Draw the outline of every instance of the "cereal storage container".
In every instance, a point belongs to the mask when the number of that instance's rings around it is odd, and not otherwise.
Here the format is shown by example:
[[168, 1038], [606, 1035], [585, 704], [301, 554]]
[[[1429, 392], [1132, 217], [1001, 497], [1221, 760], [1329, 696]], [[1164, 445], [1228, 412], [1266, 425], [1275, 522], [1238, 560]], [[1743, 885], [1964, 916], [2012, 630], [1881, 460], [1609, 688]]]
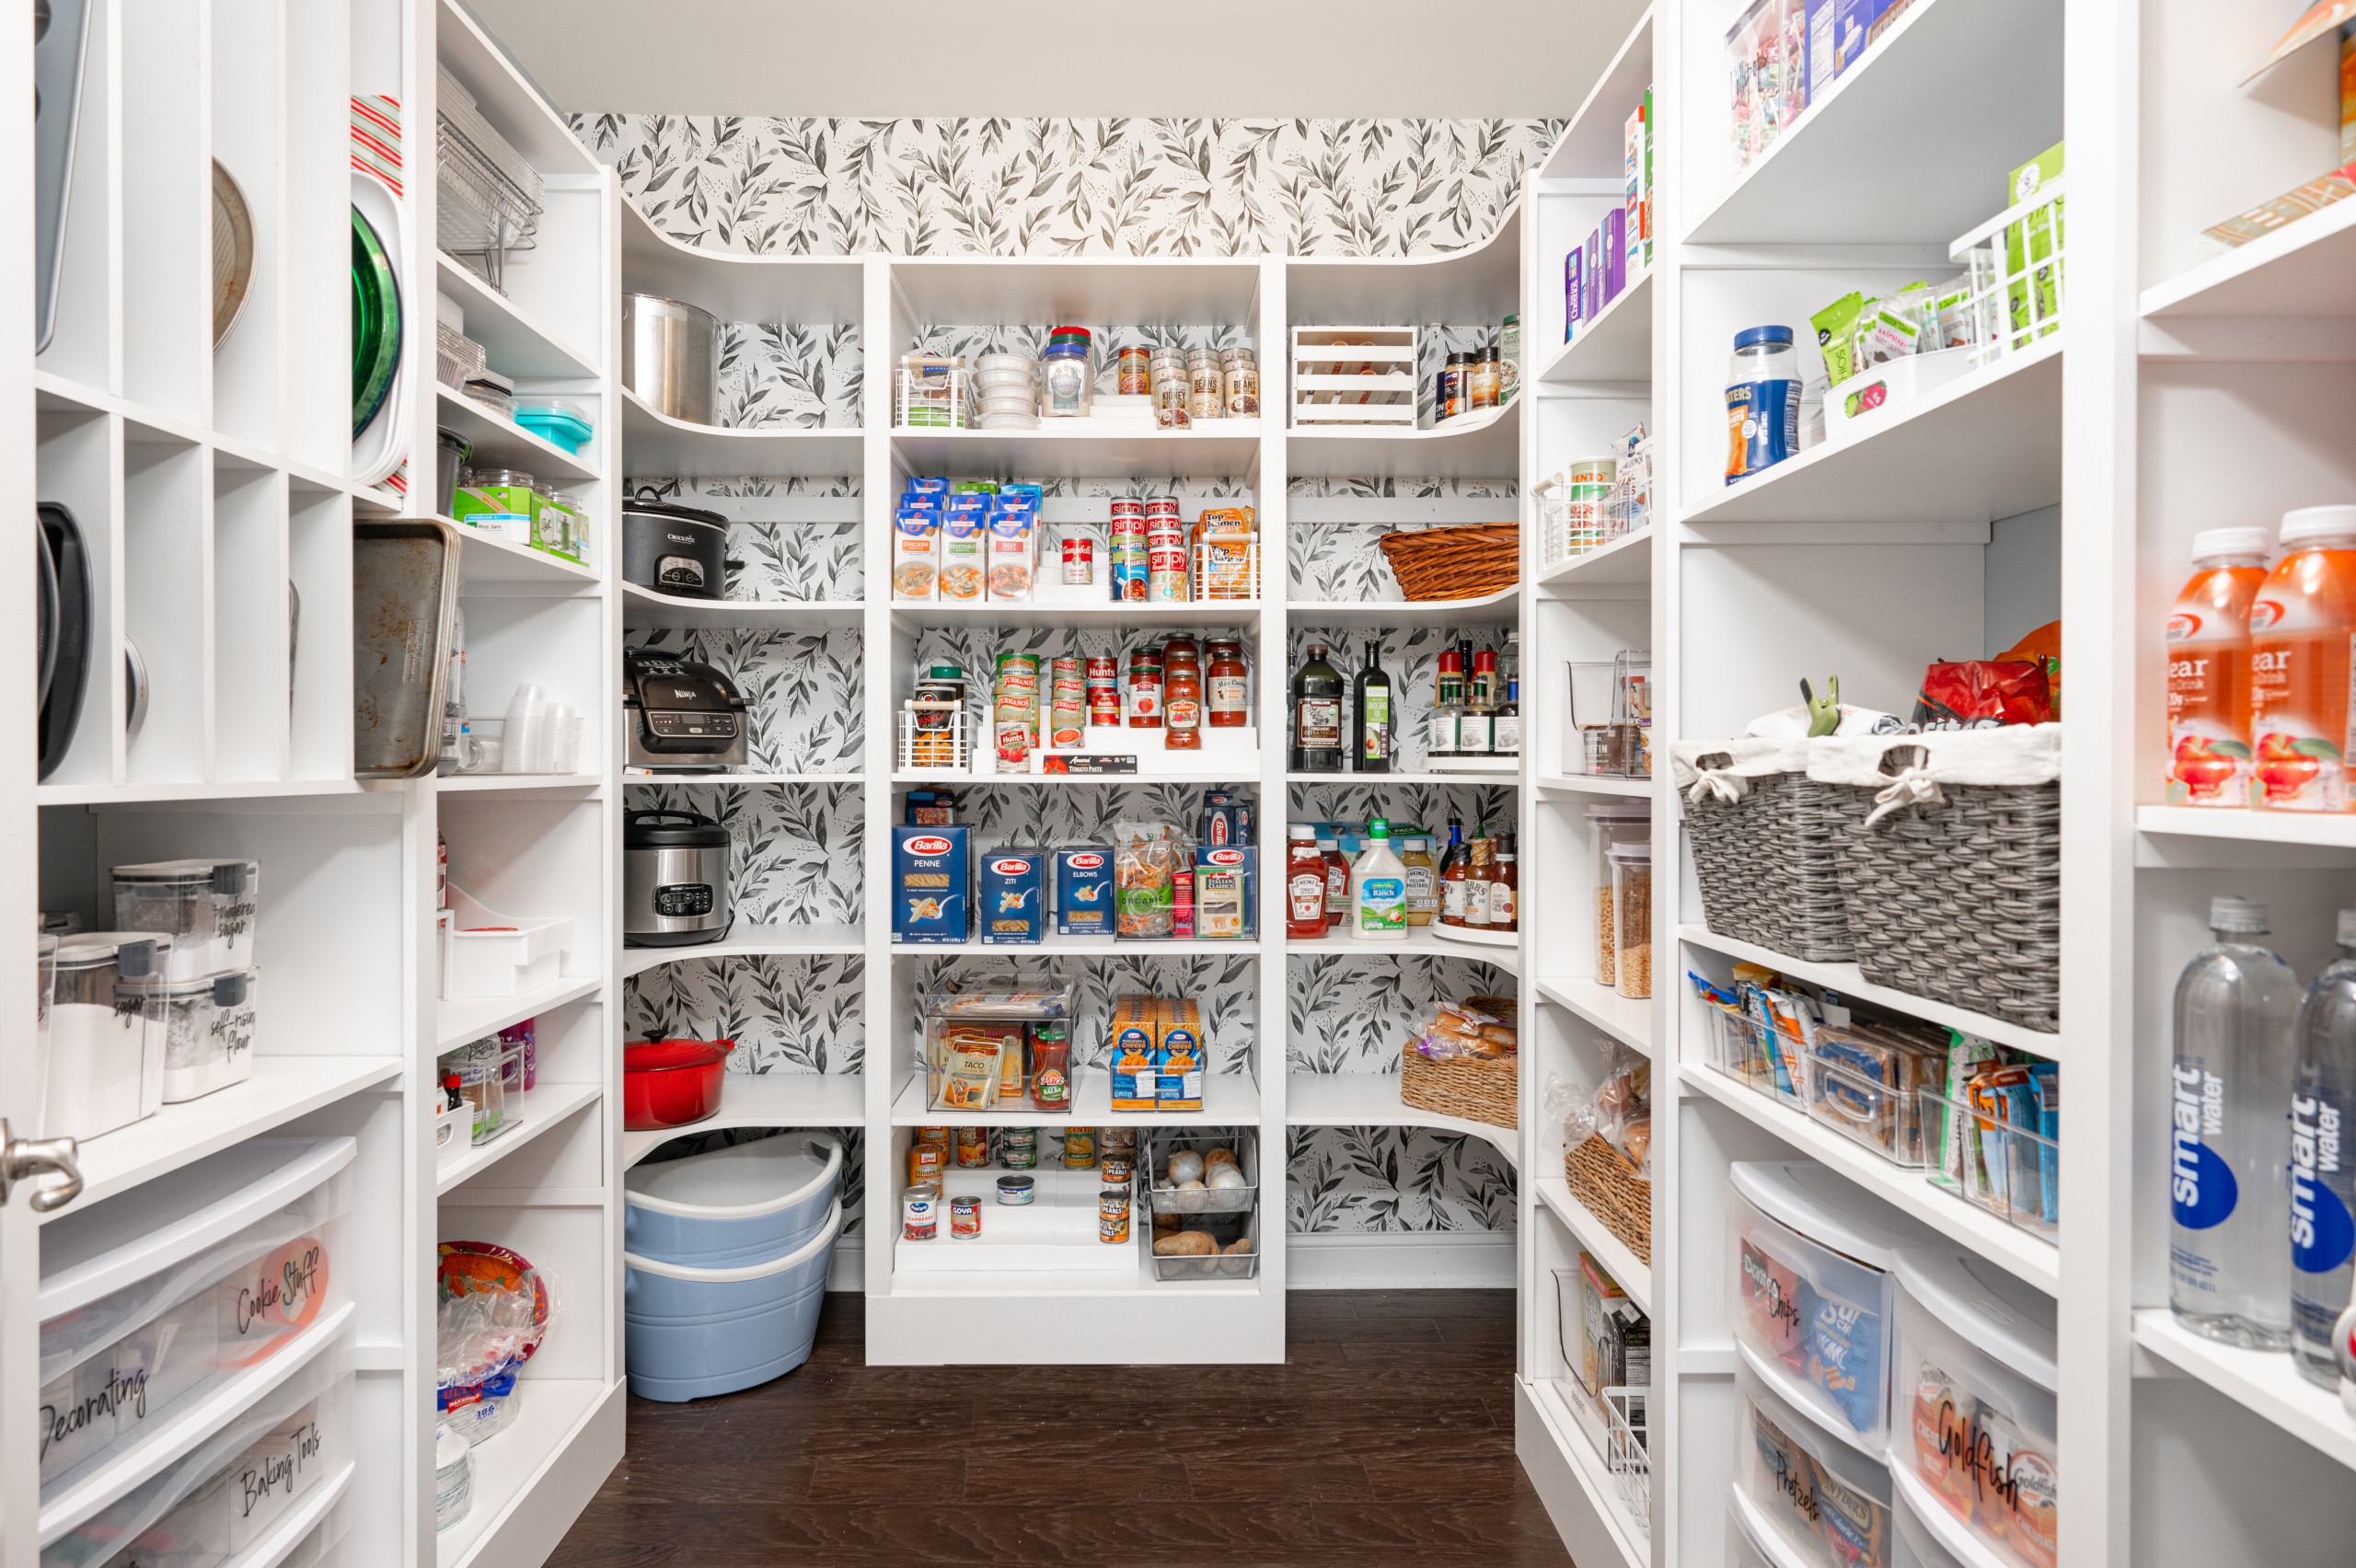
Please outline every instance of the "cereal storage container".
[[156, 932], [77, 933], [62, 940], [57, 951], [48, 1054], [42, 1066], [46, 1085], [40, 1136], [89, 1139], [154, 1114], [161, 1106], [165, 1038], [160, 1009], [160, 974], [169, 963], [173, 938]]
[[1826, 1426], [1780, 1396], [1744, 1360], [1737, 1367], [1737, 1387], [1741, 1398], [1734, 1470], [1737, 1510], [1747, 1514], [1760, 1545], [1786, 1549], [1775, 1554], [1812, 1568], [1848, 1568], [1854, 1564], [1888, 1562], [1890, 1548], [1892, 1481], [1885, 1463], [1843, 1430]]
[[254, 960], [253, 938], [258, 899], [258, 861], [247, 859], [193, 859], [113, 867], [116, 926], [122, 930], [169, 933], [174, 939], [167, 979], [191, 979], [250, 964]]
[[1819, 1164], [1796, 1161], [1738, 1163], [1729, 1168], [1727, 1308], [1729, 1325], [1753, 1368], [1790, 1402], [1878, 1452], [1886, 1443], [1891, 1259], [1898, 1247], [1935, 1245], [1934, 1233]]
[[1951, 1248], [1899, 1251], [1894, 1261], [1893, 1415], [1890, 1466], [1907, 1497], [1930, 1528], [1944, 1524], [1932, 1512], [1941, 1508], [1999, 1560], [2024, 1568], [2054, 1568], [2057, 1561], [2056, 1337], [2053, 1300], [1983, 1259]]
[[172, 1176], [60, 1216], [41, 1232], [40, 1474], [45, 1509], [71, 1493], [106, 1457], [171, 1425], [174, 1412], [246, 1371], [270, 1362], [312, 1329], [341, 1319], [347, 1291], [330, 1263], [341, 1242], [334, 1223], [348, 1205], [353, 1138], [256, 1138], [184, 1168]]
[[165, 982], [160, 990], [160, 1008], [165, 1036], [162, 1102], [174, 1103], [195, 1099], [248, 1079], [252, 1071], [257, 970], [248, 967], [197, 979]]

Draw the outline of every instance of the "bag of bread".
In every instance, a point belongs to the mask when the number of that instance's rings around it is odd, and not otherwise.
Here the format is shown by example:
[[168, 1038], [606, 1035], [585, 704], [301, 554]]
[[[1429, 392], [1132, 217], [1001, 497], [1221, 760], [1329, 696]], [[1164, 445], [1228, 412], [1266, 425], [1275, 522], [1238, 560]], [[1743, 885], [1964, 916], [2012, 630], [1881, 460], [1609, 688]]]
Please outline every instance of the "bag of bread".
[[1650, 1103], [1651, 1062], [1624, 1045], [1615, 1046], [1612, 1069], [1594, 1095], [1595, 1131], [1625, 1158], [1639, 1175], [1649, 1181]]

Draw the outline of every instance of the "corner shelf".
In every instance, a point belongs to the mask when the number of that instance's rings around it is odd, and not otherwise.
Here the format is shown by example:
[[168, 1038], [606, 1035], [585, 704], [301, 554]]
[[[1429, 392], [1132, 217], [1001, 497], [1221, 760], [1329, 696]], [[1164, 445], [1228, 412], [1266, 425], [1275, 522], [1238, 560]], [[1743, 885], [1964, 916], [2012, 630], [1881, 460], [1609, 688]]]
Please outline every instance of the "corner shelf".
[[1600, 584], [1623, 585], [1648, 585], [1652, 578], [1652, 529], [1647, 526], [1624, 535], [1584, 554], [1573, 556], [1540, 570], [1534, 579], [1540, 598], [1570, 597], [1569, 590]]
[[594, 379], [598, 372], [593, 357], [575, 349], [446, 251], [436, 251], [436, 287], [460, 304], [466, 314], [465, 336], [483, 346], [489, 368], [518, 381]]
[[1518, 1130], [1405, 1105], [1400, 1097], [1401, 1075], [1395, 1072], [1311, 1072], [1293, 1070], [1286, 1075], [1287, 1123], [1288, 1126], [1413, 1126], [1482, 1139], [1495, 1148], [1510, 1166], [1519, 1166]]
[[499, 464], [532, 473], [535, 478], [571, 481], [592, 481], [601, 477], [597, 468], [585, 457], [566, 452], [521, 425], [501, 418], [448, 386], [436, 386], [436, 416], [438, 422], [469, 443], [475, 451], [469, 466], [480, 467]]
[[1100, 418], [1043, 421], [1035, 431], [892, 429], [892, 450], [910, 472], [959, 478], [1035, 479], [1093, 479], [1244, 478], [1255, 474], [1261, 458], [1261, 420], [1209, 421], [1189, 431], [1159, 431], [1149, 420]]
[[524, 1092], [512, 1127], [484, 1144], [473, 1146], [436, 1168], [436, 1195], [441, 1195], [481, 1174], [511, 1153], [571, 1119], [576, 1113], [596, 1103], [603, 1094], [600, 1084], [540, 1084]]
[[1025, 1103], [1017, 1109], [983, 1112], [951, 1112], [929, 1107], [923, 1072], [913, 1073], [893, 1096], [890, 1113], [893, 1126], [947, 1125], [1022, 1126], [1112, 1125], [1219, 1127], [1259, 1124], [1262, 1100], [1256, 1083], [1246, 1074], [1205, 1072], [1202, 1112], [1116, 1112], [1111, 1109], [1110, 1074], [1102, 1067], [1085, 1067], [1075, 1071], [1072, 1110], [1064, 1115], [1043, 1113]]
[[2140, 1308], [2133, 1314], [2132, 1342], [2143, 1351], [2211, 1387], [2340, 1465], [2356, 1470], [2356, 1423], [2338, 1397], [2306, 1381], [2287, 1354], [2242, 1349], [2207, 1339], [2177, 1324], [2169, 1308]]
[[1287, 938], [1282, 944], [1287, 957], [1313, 955], [1374, 959], [1388, 957], [1452, 958], [1486, 965], [1514, 975], [1520, 972], [1520, 945], [1496, 945], [1453, 940], [1436, 935], [1431, 926], [1420, 928], [1410, 927], [1405, 940], [1398, 941], [1362, 940], [1346, 933], [1306, 940]]
[[856, 955], [866, 951], [862, 928], [849, 924], [764, 925], [739, 923], [720, 941], [693, 945], [623, 948], [620, 974], [625, 979], [670, 963], [768, 956]]
[[[1518, 584], [1491, 594], [1459, 599], [1403, 601], [1339, 601], [1291, 600], [1287, 605], [1288, 617], [1300, 629], [1342, 628], [1386, 629], [1393, 627], [1455, 624], [1511, 625], [1519, 619], [1521, 590]], [[1509, 501], [1498, 502], [1501, 509], [1517, 504]]]
[[633, 1167], [666, 1142], [738, 1127], [863, 1127], [867, 1121], [863, 1077], [860, 1073], [830, 1074], [773, 1071], [761, 1073], [725, 1073], [722, 1078], [722, 1102], [718, 1114], [686, 1126], [649, 1131], [625, 1131], [622, 1136], [622, 1166]]
[[1581, 327], [1571, 340], [1555, 347], [1538, 372], [1538, 396], [1546, 397], [1552, 388], [1584, 383], [1623, 383], [1649, 385], [1652, 375], [1654, 270], [1649, 268], [1625, 285], [1611, 303]]
[[747, 475], [822, 478], [862, 473], [864, 467], [864, 436], [858, 429], [772, 426], [728, 427], [704, 425], [662, 414], [625, 386], [620, 392], [624, 449], [631, 473], [685, 479], [711, 478], [731, 478]]
[[630, 630], [651, 628], [701, 629], [772, 629], [823, 630], [858, 629], [864, 624], [864, 601], [780, 601], [703, 600], [658, 593], [632, 583], [622, 584], [623, 623]]
[[[1438, 425], [1410, 430], [1376, 427], [1322, 428], [1296, 423], [1286, 432], [1288, 473], [1294, 478], [1441, 477], [1454, 478], [1504, 478], [1519, 472], [1519, 391], [1495, 409], [1461, 415]], [[1510, 500], [1500, 502], [1501, 508], [1515, 505]]]

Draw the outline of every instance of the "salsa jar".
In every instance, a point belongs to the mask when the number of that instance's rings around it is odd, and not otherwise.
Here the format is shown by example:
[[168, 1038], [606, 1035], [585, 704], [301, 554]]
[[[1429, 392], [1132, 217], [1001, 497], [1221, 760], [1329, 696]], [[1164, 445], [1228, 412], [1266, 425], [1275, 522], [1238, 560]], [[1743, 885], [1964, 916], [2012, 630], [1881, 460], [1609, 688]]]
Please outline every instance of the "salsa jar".
[[1238, 640], [1213, 640], [1208, 645], [1206, 671], [1206, 724], [1216, 728], [1244, 727], [1249, 722], [1249, 675], [1242, 647]]

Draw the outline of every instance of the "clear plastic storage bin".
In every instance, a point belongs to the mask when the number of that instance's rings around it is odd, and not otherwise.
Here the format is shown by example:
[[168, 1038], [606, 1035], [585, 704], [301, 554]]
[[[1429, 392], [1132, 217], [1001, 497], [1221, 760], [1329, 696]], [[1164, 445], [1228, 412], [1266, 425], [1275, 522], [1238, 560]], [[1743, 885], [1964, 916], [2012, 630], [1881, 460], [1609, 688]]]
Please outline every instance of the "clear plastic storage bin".
[[40, 1136], [91, 1139], [155, 1114], [162, 1103], [165, 1039], [160, 1000], [160, 977], [170, 963], [171, 936], [157, 932], [77, 933], [62, 940], [56, 956], [48, 1050], [40, 1064], [45, 1084]]
[[[1924, 1161], [1923, 1128], [1915, 1088], [1904, 1082], [1904, 1073], [1897, 1063], [1874, 1067], [1861, 1065], [1861, 1057], [1835, 1043], [1807, 1055], [1808, 1112], [1814, 1119], [1839, 1131], [1860, 1145], [1904, 1168], [1919, 1168]], [[1827, 1030], [1828, 1035], [1845, 1032]]]
[[1784, 1546], [1790, 1558], [1808, 1568], [1844, 1568], [1888, 1562], [1890, 1553], [1892, 1480], [1883, 1460], [1787, 1401], [1753, 1370], [1747, 1356], [1737, 1366], [1737, 1386], [1742, 1403], [1736, 1436], [1735, 1482], [1738, 1505], [1748, 1505], [1761, 1546]]
[[1729, 1169], [1727, 1314], [1734, 1336], [1783, 1398], [1878, 1450], [1887, 1440], [1891, 1259], [1898, 1247], [1935, 1245], [1934, 1234], [1813, 1161], [1737, 1163]]
[[1925, 1165], [1932, 1184], [2048, 1241], [2059, 1242], [2059, 1141], [2018, 1124], [1974, 1111], [1925, 1087], [1917, 1092]]
[[255, 962], [254, 939], [258, 901], [259, 863], [249, 859], [191, 859], [114, 867], [112, 870], [116, 926], [121, 930], [167, 933], [175, 939], [166, 977], [176, 980], [192, 979], [249, 965]]
[[[1891, 1568], [1981, 1568], [1981, 1559], [1969, 1563], [1950, 1550], [1935, 1528], [1911, 1505], [1909, 1488], [1901, 1477], [1894, 1484]], [[1952, 1524], [1942, 1524], [1938, 1528], [1956, 1528]]]
[[2056, 1334], [2052, 1299], [1981, 1258], [1952, 1248], [1907, 1249], [1895, 1258], [1894, 1428], [1890, 1435], [1891, 1465], [1918, 1513], [1941, 1508], [1999, 1560], [2024, 1568], [2055, 1568], [2057, 1558]]
[[63, 1216], [41, 1230], [40, 1470], [45, 1503], [73, 1487], [112, 1456], [170, 1424], [168, 1418], [191, 1399], [277, 1355], [314, 1325], [332, 1316], [349, 1293], [331, 1263], [341, 1244], [336, 1221], [347, 1207], [353, 1138], [251, 1140], [116, 1197]]
[[196, 1099], [249, 1078], [253, 1065], [257, 970], [249, 967], [192, 980], [167, 982], [160, 990], [165, 1037], [162, 1102], [175, 1103]]

